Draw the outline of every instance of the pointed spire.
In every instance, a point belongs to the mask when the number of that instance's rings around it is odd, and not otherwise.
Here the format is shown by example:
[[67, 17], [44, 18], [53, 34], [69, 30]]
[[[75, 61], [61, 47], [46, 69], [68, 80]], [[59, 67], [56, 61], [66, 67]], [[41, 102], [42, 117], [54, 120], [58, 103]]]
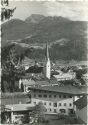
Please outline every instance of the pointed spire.
[[51, 68], [49, 56], [48, 43], [46, 43], [46, 76], [49, 80], [50, 79], [51, 71], [50, 70]]
[[49, 54], [48, 45], [48, 41], [46, 44], [46, 57], [47, 61], [49, 58]]

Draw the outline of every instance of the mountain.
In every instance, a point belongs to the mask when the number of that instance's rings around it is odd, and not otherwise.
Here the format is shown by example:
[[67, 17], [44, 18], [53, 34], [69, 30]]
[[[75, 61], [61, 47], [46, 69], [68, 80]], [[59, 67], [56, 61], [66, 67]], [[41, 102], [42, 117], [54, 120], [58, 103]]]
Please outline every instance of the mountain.
[[40, 22], [41, 20], [45, 18], [45, 16], [38, 14], [32, 14], [30, 17], [26, 18], [25, 22], [29, 24], [34, 23], [36, 24]]
[[72, 21], [66, 18], [60, 17], [52, 17], [48, 16], [50, 17], [46, 17], [39, 22], [39, 23], [34, 26], [34, 29], [32, 29], [32, 36], [31, 38], [27, 38], [21, 42], [24, 42], [28, 44], [33, 43], [45, 43], [46, 41], [50, 42], [54, 42], [63, 38], [65, 39], [72, 40], [72, 41], [75, 40], [84, 40], [86, 36], [87, 26], [86, 22], [78, 21]]
[[11, 40], [18, 40], [22, 39], [27, 36], [31, 34], [29, 25], [24, 21], [17, 19], [14, 19], [10, 20], [7, 22], [3, 24], [2, 24], [1, 28], [2, 26], [2, 41]]
[[[21, 45], [28, 45], [26, 56], [30, 57], [31, 58], [41, 58], [45, 56], [45, 44], [48, 40], [50, 51], [50, 55], [52, 59], [54, 59], [59, 60], [57, 59], [69, 60], [73, 59], [78, 60], [86, 60], [87, 50], [87, 22], [85, 21], [73, 21], [66, 18], [60, 16], [60, 17], [55, 16], [53, 17], [49, 16], [45, 17], [41, 15], [33, 14], [24, 21], [23, 21], [16, 19], [9, 21], [6, 23], [2, 25], [2, 29], [3, 33], [2, 41], [5, 41], [6, 44], [6, 40], [12, 40], [8, 42], [13, 42], [14, 39], [15, 41], [15, 42], [20, 44]], [[30, 54], [29, 52], [30, 48], [29, 46], [32, 46], [32, 53]], [[38, 47], [42, 46], [42, 49]], [[22, 40], [19, 40], [20, 39]]]

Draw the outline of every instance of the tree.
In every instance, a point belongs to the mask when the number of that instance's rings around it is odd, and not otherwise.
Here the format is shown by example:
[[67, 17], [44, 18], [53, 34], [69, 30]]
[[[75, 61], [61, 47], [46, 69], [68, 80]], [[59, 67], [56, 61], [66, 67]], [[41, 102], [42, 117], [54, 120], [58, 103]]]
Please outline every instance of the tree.
[[24, 124], [29, 123], [29, 114], [25, 114], [23, 118], [22, 119], [22, 123]]
[[1, 20], [2, 22], [6, 20], [10, 19], [10, 17], [12, 17], [14, 12], [16, 8], [17, 7], [13, 8], [9, 7], [9, 1], [7, 0], [1, 0], [1, 6], [2, 4], [1, 11]]
[[37, 123], [44, 122], [46, 121], [45, 116], [46, 109], [43, 104], [42, 102], [39, 102], [34, 108], [31, 114], [34, 120], [34, 123], [37, 119]]
[[2, 47], [1, 60], [2, 66], [1, 64], [2, 70], [2, 74], [1, 72], [2, 77], [1, 81], [3, 85], [1, 85], [1, 88], [3, 92], [5, 91], [4, 88], [6, 89], [7, 88], [10, 90], [7, 90], [12, 92], [15, 91], [15, 81], [18, 81], [22, 74], [23, 76], [24, 74], [24, 69], [20, 66], [21, 62], [24, 57], [23, 53], [22, 55], [17, 53], [15, 49], [14, 50], [14, 45], [10, 45], [8, 46], [7, 46], [3, 48]]

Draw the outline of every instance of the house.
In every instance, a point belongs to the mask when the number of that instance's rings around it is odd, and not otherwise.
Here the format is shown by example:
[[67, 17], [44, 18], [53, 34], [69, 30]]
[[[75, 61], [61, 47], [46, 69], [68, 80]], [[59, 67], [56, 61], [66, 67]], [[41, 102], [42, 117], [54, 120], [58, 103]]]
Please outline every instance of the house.
[[6, 123], [4, 124], [9, 123], [13, 123], [18, 121], [23, 117], [24, 117], [25, 114], [27, 114], [32, 111], [32, 109], [34, 105], [31, 105], [30, 103], [31, 99], [30, 101], [30, 95], [29, 95], [26, 93], [21, 92], [17, 92], [15, 93], [2, 93], [0, 97], [1, 97], [1, 116], [3, 117], [2, 122]]
[[3, 116], [5, 116], [4, 121], [5, 125], [7, 123], [18, 123], [23, 119], [25, 115], [28, 115], [29, 118], [29, 113], [32, 112], [32, 111], [34, 107], [34, 105], [28, 104], [14, 104], [12, 105], [5, 105], [4, 111], [2, 113]]
[[84, 96], [74, 102], [74, 104], [76, 107], [76, 113], [77, 117], [81, 123], [83, 123], [87, 124], [88, 123], [87, 119], [88, 117], [88, 106], [87, 108], [88, 105], [87, 100], [88, 102], [87, 97], [88, 96]]
[[56, 75], [52, 75], [58, 80], [56, 81], [62, 81], [75, 79], [76, 78], [76, 74], [74, 72], [70, 72], [70, 71], [66, 73], [64, 73], [61, 71], [58, 72], [60, 73]]
[[29, 104], [15, 104], [11, 105], [6, 105], [5, 108], [10, 110], [4, 110], [9, 114], [10, 118], [9, 116], [9, 121], [12, 123], [19, 123], [19, 120], [23, 120], [22, 119], [25, 115], [25, 114], [29, 116], [29, 113], [33, 110], [34, 106], [35, 105]]
[[46, 114], [55, 114], [62, 113], [67, 115], [71, 113], [74, 113], [75, 108], [73, 104], [73, 103], [77, 96], [78, 97], [79, 97], [86, 93], [85, 89], [84, 91], [81, 91], [81, 89], [79, 89], [76, 87], [69, 85], [64, 86], [60, 86], [57, 84], [50, 84], [48, 81], [48, 84], [44, 84], [44, 83], [40, 85], [39, 84], [31, 86], [28, 87], [29, 92], [30, 90], [31, 96], [31, 104], [34, 104], [35, 105], [39, 103], [40, 102], [42, 102], [46, 109]]

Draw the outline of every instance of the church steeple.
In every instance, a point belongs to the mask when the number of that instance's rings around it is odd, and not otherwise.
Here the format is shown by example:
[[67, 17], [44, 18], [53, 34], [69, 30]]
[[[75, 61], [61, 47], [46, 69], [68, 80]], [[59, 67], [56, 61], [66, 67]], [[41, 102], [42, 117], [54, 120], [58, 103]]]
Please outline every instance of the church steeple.
[[46, 44], [46, 59], [49, 60], [49, 54], [48, 45], [48, 41]]
[[49, 56], [48, 43], [46, 43], [46, 76], [49, 80], [50, 79], [51, 73], [51, 66]]

